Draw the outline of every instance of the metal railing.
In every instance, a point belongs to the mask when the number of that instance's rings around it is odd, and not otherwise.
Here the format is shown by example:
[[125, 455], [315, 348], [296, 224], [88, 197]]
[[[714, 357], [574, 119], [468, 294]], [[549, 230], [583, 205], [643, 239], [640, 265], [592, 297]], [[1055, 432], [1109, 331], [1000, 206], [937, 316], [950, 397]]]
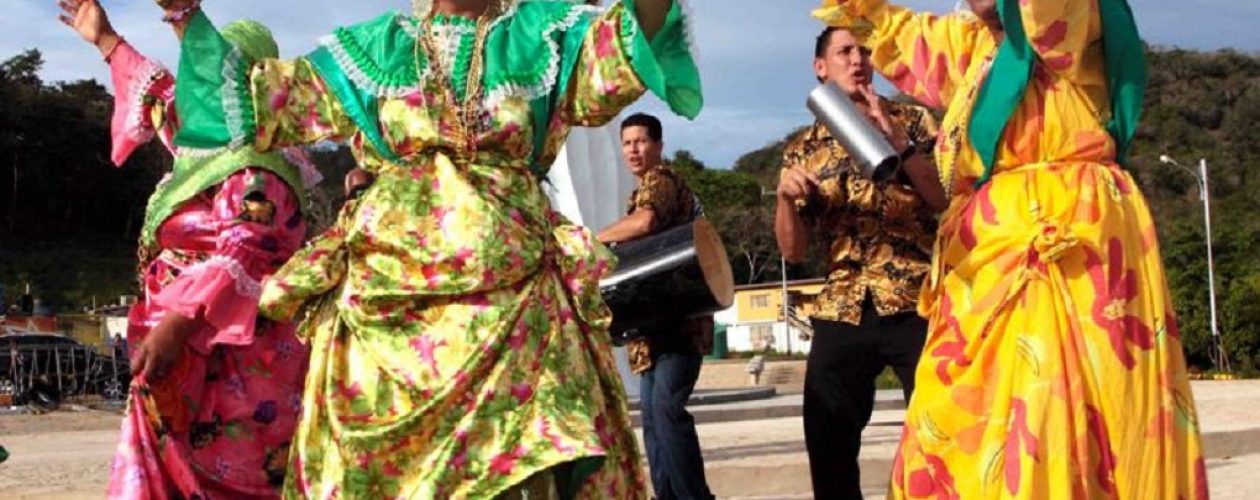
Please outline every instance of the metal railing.
[[113, 349], [121, 359], [115, 359], [115, 355], [103, 354], [92, 346], [72, 344], [38, 343], [20, 344], [0, 338], [0, 400], [8, 399], [10, 404], [34, 404], [42, 406], [56, 406], [62, 403], [92, 403], [102, 399], [116, 401], [125, 399], [129, 377], [125, 354], [122, 349]]

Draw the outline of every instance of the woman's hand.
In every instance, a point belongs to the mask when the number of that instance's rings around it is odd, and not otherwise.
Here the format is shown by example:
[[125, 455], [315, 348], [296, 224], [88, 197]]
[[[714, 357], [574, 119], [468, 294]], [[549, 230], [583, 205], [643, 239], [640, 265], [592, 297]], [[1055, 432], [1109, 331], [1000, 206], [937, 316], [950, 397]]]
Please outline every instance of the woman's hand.
[[131, 376], [141, 376], [147, 381], [155, 381], [165, 377], [168, 372], [179, 360], [189, 337], [201, 326], [201, 321], [169, 312], [158, 325], [152, 329], [133, 354], [131, 362]]
[[61, 0], [57, 3], [61, 11], [58, 17], [60, 21], [73, 29], [86, 41], [97, 47], [107, 59], [121, 40], [111, 25], [105, 12], [97, 0]]
[[358, 168], [354, 168], [346, 174], [344, 185], [345, 195], [347, 199], [357, 198], [360, 193], [368, 188], [373, 182], [373, 176], [365, 170]]

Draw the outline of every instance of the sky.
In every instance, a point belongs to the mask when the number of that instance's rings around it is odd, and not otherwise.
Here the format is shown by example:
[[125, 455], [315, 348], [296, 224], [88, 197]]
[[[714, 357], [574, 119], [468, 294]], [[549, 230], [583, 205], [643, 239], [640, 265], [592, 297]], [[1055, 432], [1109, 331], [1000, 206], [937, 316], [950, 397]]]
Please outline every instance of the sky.
[[[685, 0], [694, 15], [692, 22], [707, 106], [695, 122], [670, 116], [655, 97], [647, 97], [629, 111], [654, 112], [665, 121], [667, 150], [687, 149], [711, 167], [727, 168], [741, 155], [776, 141], [796, 127], [812, 121], [804, 106], [805, 97], [815, 84], [811, 71], [813, 39], [822, 26], [808, 15], [818, 0]], [[1260, 17], [1260, 0], [1131, 0], [1142, 36], [1150, 43], [1161, 46], [1208, 50], [1227, 48], [1260, 53], [1260, 31], [1254, 24]], [[369, 19], [389, 10], [410, 10], [410, 3], [400, 0], [205, 0], [204, 9], [218, 23], [247, 17], [266, 23], [275, 33], [284, 57], [298, 56], [314, 48], [318, 38], [336, 27]], [[0, 0], [17, 8], [6, 8], [0, 19], [0, 61], [31, 47], [41, 49], [46, 62], [43, 77], [48, 81], [95, 79], [108, 85], [108, 71], [97, 51], [56, 20], [56, 0]], [[143, 53], [156, 57], [172, 68], [177, 64], [177, 43], [151, 0], [102, 0], [117, 30]], [[955, 8], [955, 0], [902, 0], [902, 5], [944, 13]]]

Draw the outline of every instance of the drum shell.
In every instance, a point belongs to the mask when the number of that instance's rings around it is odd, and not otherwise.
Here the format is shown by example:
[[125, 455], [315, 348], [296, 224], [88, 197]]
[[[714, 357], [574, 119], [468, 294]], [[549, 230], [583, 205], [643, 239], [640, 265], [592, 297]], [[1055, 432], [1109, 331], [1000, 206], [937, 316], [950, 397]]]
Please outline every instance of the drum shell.
[[[696, 244], [697, 234], [717, 238], [711, 227], [703, 218], [696, 221], [655, 235], [617, 246], [613, 250], [619, 260], [617, 270], [608, 278], [601, 282], [601, 292], [614, 315], [610, 329], [613, 336], [622, 340], [654, 332], [636, 331], [657, 324], [668, 324], [677, 319], [710, 315], [729, 306], [731, 302], [730, 294], [714, 290], [713, 276], [706, 276]], [[721, 265], [729, 280], [729, 263], [725, 261], [725, 253], [721, 251], [721, 262], [711, 262], [710, 265]]]

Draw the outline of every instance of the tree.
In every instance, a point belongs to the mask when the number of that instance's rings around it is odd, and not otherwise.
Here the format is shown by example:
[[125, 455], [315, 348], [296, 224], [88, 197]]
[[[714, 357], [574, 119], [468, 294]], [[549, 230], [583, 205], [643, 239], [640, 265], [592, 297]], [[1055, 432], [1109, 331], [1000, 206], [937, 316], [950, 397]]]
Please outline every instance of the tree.
[[780, 140], [745, 154], [738, 158], [733, 168], [734, 171], [749, 175], [756, 179], [758, 183], [773, 189], [778, 183], [779, 172], [782, 167], [784, 149], [793, 139], [805, 131], [808, 127], [801, 127], [793, 130]]
[[778, 278], [777, 273], [780, 260], [773, 233], [766, 229], [773, 227], [773, 213], [771, 207], [764, 205], [749, 207], [732, 207], [715, 212], [710, 217], [720, 229], [737, 282], [752, 284]]
[[[89, 81], [49, 83], [38, 78], [44, 59], [32, 49], [0, 62], [0, 285], [12, 299], [28, 279], [49, 305], [68, 308], [121, 293], [135, 293], [135, 245], [147, 198], [172, 159], [159, 144], [146, 145], [121, 169], [109, 166], [109, 120], [113, 101], [100, 84]], [[1144, 117], [1127, 167], [1137, 179], [1156, 219], [1166, 274], [1190, 364], [1210, 369], [1207, 353], [1210, 335], [1202, 211], [1195, 180], [1190, 174], [1158, 161], [1163, 153], [1188, 163], [1204, 157], [1210, 162], [1220, 331], [1234, 367], [1260, 371], [1260, 238], [1260, 192], [1252, 178], [1260, 165], [1260, 141], [1255, 140], [1256, 123], [1260, 123], [1260, 57], [1231, 51], [1203, 52], [1153, 49], [1149, 54], [1150, 75]], [[689, 151], [678, 151], [671, 160], [706, 206], [707, 212], [721, 234], [739, 283], [779, 279], [779, 254], [772, 235], [773, 198], [761, 196], [776, 185], [784, 146], [802, 129], [786, 131], [783, 139], [744, 154], [730, 169], [710, 167]], [[313, 196], [312, 231], [327, 223], [341, 202], [341, 175], [355, 163], [344, 148], [314, 155], [327, 180]], [[825, 235], [817, 235], [809, 261], [788, 271], [795, 277], [816, 277], [825, 272]]]
[[773, 238], [765, 229], [772, 226], [773, 219], [762, 196], [763, 188], [753, 176], [738, 171], [705, 169], [704, 164], [687, 151], [681, 149], [669, 163], [682, 176], [704, 205], [706, 214], [722, 237], [737, 282], [756, 283], [765, 278], [772, 266], [778, 267], [778, 253]]

